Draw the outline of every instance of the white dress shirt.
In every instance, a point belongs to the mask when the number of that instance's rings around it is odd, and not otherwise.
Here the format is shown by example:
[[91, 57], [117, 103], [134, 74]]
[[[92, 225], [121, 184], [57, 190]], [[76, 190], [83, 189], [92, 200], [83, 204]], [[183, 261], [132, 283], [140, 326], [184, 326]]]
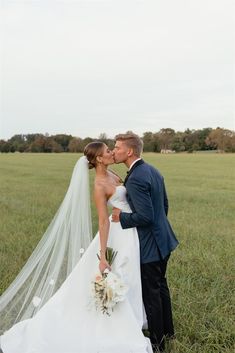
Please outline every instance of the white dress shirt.
[[129, 172], [133, 166], [137, 161], [141, 160], [141, 158], [139, 158], [134, 161], [132, 163], [129, 168]]

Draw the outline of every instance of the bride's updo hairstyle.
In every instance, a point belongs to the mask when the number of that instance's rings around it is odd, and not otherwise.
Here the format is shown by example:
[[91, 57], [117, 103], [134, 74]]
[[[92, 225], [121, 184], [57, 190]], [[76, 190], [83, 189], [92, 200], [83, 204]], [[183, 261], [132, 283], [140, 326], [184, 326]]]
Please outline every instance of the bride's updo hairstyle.
[[96, 142], [92, 142], [86, 145], [84, 149], [84, 154], [86, 157], [88, 161], [88, 165], [89, 169], [95, 168], [97, 164], [97, 160], [95, 159], [99, 156], [102, 156], [104, 149], [105, 145], [103, 142], [99, 141], [94, 141]]

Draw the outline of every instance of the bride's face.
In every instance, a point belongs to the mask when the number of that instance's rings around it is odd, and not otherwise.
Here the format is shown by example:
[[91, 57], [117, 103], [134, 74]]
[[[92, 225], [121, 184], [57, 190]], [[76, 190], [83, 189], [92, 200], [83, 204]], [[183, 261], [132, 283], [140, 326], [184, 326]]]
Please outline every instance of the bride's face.
[[114, 163], [114, 159], [112, 151], [109, 149], [107, 145], [105, 145], [104, 148], [102, 156], [100, 156], [100, 160], [102, 164], [107, 165], [113, 164]]

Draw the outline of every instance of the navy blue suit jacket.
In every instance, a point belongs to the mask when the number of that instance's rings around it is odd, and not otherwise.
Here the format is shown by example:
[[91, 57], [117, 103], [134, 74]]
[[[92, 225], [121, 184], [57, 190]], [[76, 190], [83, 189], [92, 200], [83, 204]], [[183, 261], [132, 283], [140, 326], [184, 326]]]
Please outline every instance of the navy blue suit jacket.
[[147, 263], [161, 260], [168, 256], [177, 246], [178, 242], [169, 222], [167, 218], [168, 208], [168, 201], [163, 178], [159, 171], [152, 166], [146, 163], [142, 160], [138, 160], [132, 167], [124, 183], [127, 190], [127, 200], [133, 213], [120, 212], [120, 222], [123, 229], [134, 227], [136, 227], [138, 233], [140, 245], [140, 253], [141, 263]]

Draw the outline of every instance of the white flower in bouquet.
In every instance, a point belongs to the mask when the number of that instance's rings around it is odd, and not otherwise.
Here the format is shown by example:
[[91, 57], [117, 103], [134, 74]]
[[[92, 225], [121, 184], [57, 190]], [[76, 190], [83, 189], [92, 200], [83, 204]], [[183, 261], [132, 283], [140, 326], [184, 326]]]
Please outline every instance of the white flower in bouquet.
[[[93, 292], [94, 302], [96, 309], [101, 311], [104, 314], [110, 315], [117, 303], [123, 301], [129, 288], [125, 284], [120, 277], [119, 277], [114, 273], [107, 269], [101, 274], [97, 274], [94, 281], [92, 282], [93, 286]], [[107, 248], [106, 257], [110, 265], [111, 265], [115, 258], [118, 252], [114, 252], [112, 248]]]
[[124, 300], [127, 292], [128, 290], [128, 288], [122, 280], [117, 275], [110, 271], [107, 276], [106, 279], [107, 285], [113, 292], [112, 301], [117, 303]]

